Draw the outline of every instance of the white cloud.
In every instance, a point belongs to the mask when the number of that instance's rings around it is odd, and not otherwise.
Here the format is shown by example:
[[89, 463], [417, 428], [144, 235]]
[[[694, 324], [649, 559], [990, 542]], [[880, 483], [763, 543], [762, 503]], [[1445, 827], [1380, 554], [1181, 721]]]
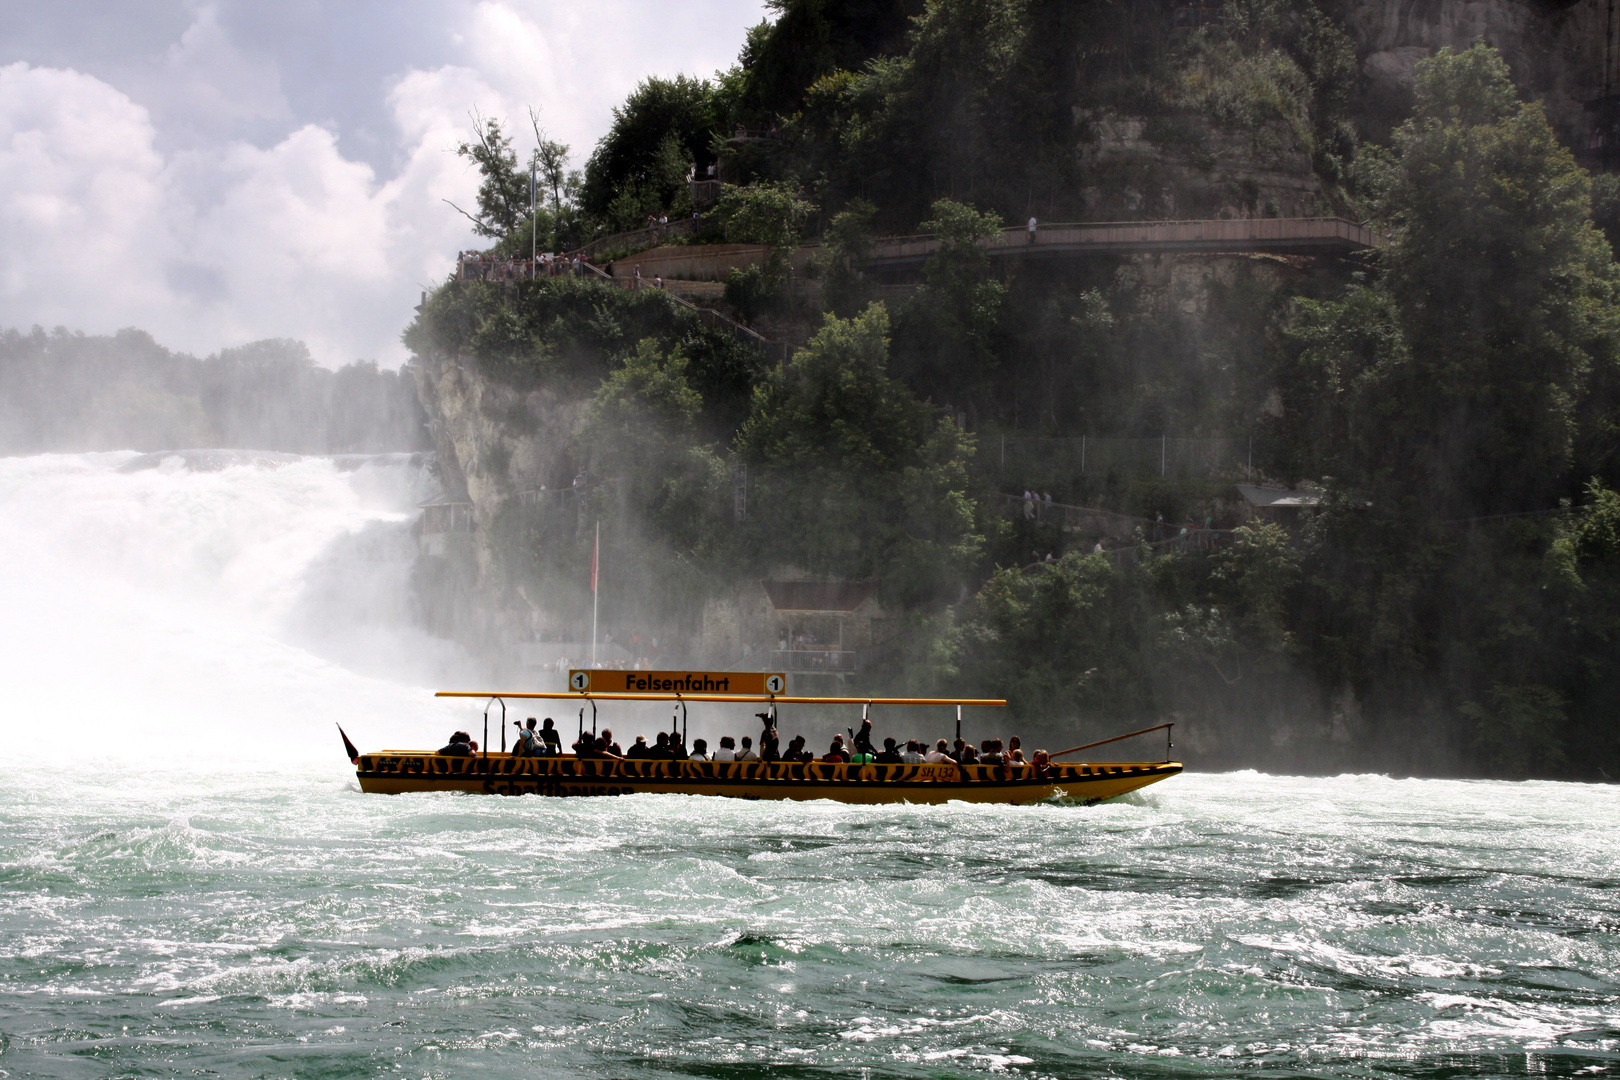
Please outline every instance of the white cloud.
[[280, 72], [269, 57], [238, 48], [221, 24], [219, 10], [216, 4], [204, 4], [195, 11], [191, 24], [167, 52], [160, 79], [153, 89], [193, 123], [219, 128], [243, 121], [284, 121], [292, 119], [292, 111], [282, 91]]
[[471, 108], [506, 119], [524, 144], [528, 139], [525, 105], [536, 105], [549, 134], [573, 145], [575, 166], [582, 164], [618, 102], [646, 73], [710, 72], [732, 59], [759, 0], [694, 0], [673, 19], [668, 7], [641, 0], [564, 4], [549, 0], [485, 0], [454, 11], [455, 41], [436, 42], [443, 64], [405, 64], [370, 90], [378, 115], [391, 121], [387, 176], [343, 149], [343, 122], [290, 106], [282, 68], [305, 41], [233, 41], [219, 2], [194, 7], [187, 26], [140, 78], [97, 77], [63, 64], [10, 63], [0, 73], [0, 326], [63, 325], [95, 333], [137, 325], [172, 347], [201, 353], [267, 336], [301, 337], [326, 364], [371, 357], [390, 364], [405, 358], [397, 336], [409, 320], [419, 287], [442, 280], [455, 250], [472, 242], [463, 221], [443, 200], [470, 205], [479, 178], [451, 149], [467, 133]]
[[368, 165], [344, 159], [330, 130], [307, 124], [264, 150], [241, 141], [163, 156], [147, 112], [106, 83], [79, 73], [16, 64], [0, 69], [0, 223], [8, 241], [0, 252], [0, 322], [62, 324], [95, 332], [138, 324], [172, 346], [200, 352], [265, 336], [301, 336], [328, 363], [363, 357], [398, 361], [397, 334], [409, 317], [418, 282], [441, 276], [465, 233], [439, 198], [467, 199], [477, 180], [447, 150], [460, 118], [420, 107], [437, 92], [490, 92], [460, 72], [417, 74], [402, 84], [395, 98], [401, 124], [415, 142], [402, 173], [383, 184]]

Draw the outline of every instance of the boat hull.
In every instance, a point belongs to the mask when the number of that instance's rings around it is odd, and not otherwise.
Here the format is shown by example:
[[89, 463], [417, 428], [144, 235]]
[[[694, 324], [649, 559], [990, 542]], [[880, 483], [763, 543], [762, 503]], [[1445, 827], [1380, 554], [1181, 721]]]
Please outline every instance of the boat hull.
[[1182, 772], [1179, 762], [1082, 764], [1054, 764], [1044, 776], [1036, 777], [1032, 766], [880, 765], [875, 764], [726, 762], [584, 759], [572, 757], [515, 758], [504, 753], [454, 758], [433, 753], [388, 751], [360, 756], [357, 775], [362, 792], [392, 794], [432, 791], [559, 797], [610, 796], [637, 794], [693, 794], [749, 799], [830, 800], [859, 804], [974, 802], [1024, 805], [1061, 797], [1089, 803], [1113, 798]]

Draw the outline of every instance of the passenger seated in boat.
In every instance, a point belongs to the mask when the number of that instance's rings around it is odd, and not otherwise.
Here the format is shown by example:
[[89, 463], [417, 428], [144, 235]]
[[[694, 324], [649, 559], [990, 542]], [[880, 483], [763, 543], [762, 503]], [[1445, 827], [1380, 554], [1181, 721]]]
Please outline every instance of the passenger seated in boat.
[[961, 749], [961, 756], [959, 760], [959, 764], [967, 765], [974, 764], [972, 765], [980, 764], [976, 750], [971, 743], [964, 743]]
[[462, 731], [456, 731], [450, 738], [448, 744], [437, 751], [438, 754], [448, 756], [472, 756], [475, 750], [476, 744], [472, 743], [470, 735]]
[[623, 752], [619, 745], [614, 741], [611, 729], [603, 728], [601, 734], [602, 749], [615, 757], [624, 757]]
[[901, 764], [903, 759], [897, 748], [897, 741], [893, 738], [884, 738], [884, 751], [875, 755], [874, 761], [879, 764]]
[[1007, 762], [1010, 765], [1028, 765], [1022, 750], [1015, 748], [1009, 752]]
[[918, 740], [912, 739], [907, 742], [905, 751], [900, 755], [902, 764], [920, 764], [926, 761], [921, 751], [922, 745]]
[[713, 755], [712, 760], [719, 761], [734, 761], [736, 757], [736, 747], [734, 738], [730, 736], [722, 736], [719, 741], [719, 747]]
[[622, 760], [623, 756], [619, 751], [617, 744], [610, 743], [605, 731], [603, 736], [599, 737], [595, 740], [593, 748], [593, 756], [600, 758], [606, 758], [616, 760]]
[[969, 745], [962, 738], [957, 737], [952, 745], [952, 749], [949, 755], [952, 760], [959, 763], [963, 761], [964, 754]]
[[836, 735], [830, 745], [829, 752], [820, 760], [827, 762], [849, 763], [851, 756], [844, 746], [844, 740], [842, 735]]
[[646, 759], [652, 757], [652, 750], [647, 744], [644, 736], [638, 735], [634, 743], [624, 757], [631, 759]]
[[778, 760], [782, 757], [779, 736], [776, 727], [767, 724], [761, 735], [759, 750], [760, 759], [767, 762]]
[[1024, 760], [1021, 748], [1021, 739], [1016, 735], [1009, 738], [1005, 753], [1008, 763], [1012, 763], [1015, 753], [1020, 761]]
[[659, 732], [656, 737], [655, 744], [649, 751], [648, 758], [655, 760], [670, 760], [672, 756], [669, 744], [669, 735], [665, 732]]
[[1032, 764], [1035, 778], [1046, 778], [1051, 772], [1051, 764], [1047, 752], [1043, 749], [1037, 749], [1034, 753]]
[[932, 764], [941, 764], [953, 760], [950, 755], [947, 741], [942, 738], [937, 741], [933, 750], [924, 756], [925, 762]]
[[514, 720], [514, 725], [519, 727], [519, 733], [512, 752], [514, 757], [525, 757], [538, 756], [542, 751], [542, 744], [535, 729], [537, 722], [536, 718], [530, 716], [527, 720], [526, 730]]
[[705, 761], [710, 760], [706, 740], [701, 738], [693, 740], [693, 748], [688, 760], [697, 761]]
[[752, 739], [747, 736], [741, 737], [741, 744], [735, 755], [735, 760], [740, 761], [755, 761], [759, 760], [759, 756], [755, 753], [752, 747]]
[[987, 765], [1000, 765], [1005, 764], [1005, 757], [1002, 751], [1002, 741], [998, 739], [983, 740], [979, 757], [979, 763]]
[[789, 743], [784, 759], [791, 762], [800, 763], [807, 763], [813, 760], [813, 755], [805, 749], [806, 739], [802, 736], [795, 736]]

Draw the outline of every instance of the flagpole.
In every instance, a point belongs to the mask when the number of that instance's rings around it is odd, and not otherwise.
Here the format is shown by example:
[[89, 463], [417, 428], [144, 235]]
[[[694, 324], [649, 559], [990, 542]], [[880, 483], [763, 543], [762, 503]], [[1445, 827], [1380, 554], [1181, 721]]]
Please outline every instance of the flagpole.
[[592, 567], [591, 584], [593, 595], [593, 624], [591, 654], [591, 665], [594, 670], [596, 666], [597, 648], [598, 608], [598, 587], [600, 532], [600, 520], [596, 525]]

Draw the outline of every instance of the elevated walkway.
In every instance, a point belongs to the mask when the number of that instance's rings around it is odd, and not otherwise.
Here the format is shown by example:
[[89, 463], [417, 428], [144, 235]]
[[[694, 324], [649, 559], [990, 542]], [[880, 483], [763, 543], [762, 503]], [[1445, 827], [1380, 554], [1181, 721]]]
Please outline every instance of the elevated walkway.
[[[1226, 254], [1345, 255], [1382, 246], [1386, 239], [1365, 225], [1335, 217], [1258, 218], [1169, 221], [1060, 223], [1040, 225], [1032, 242], [1025, 227], [1009, 227], [982, 244], [991, 258], [1082, 258], [1107, 254]], [[621, 273], [638, 265], [644, 277], [662, 276], [666, 279], [724, 281], [732, 270], [762, 264], [768, 251], [761, 246], [734, 244], [687, 245], [667, 244], [668, 231], [640, 230], [598, 240], [581, 251], [588, 259], [592, 250], [631, 251], [615, 260]], [[929, 233], [878, 239], [865, 265], [869, 269], [889, 277], [917, 268], [940, 247], [938, 239]], [[820, 245], [805, 245], [795, 250], [790, 259], [796, 273], [804, 273]]]
[[[1023, 227], [1006, 228], [983, 245], [990, 257], [1080, 255], [1111, 253], [1220, 253], [1345, 254], [1381, 246], [1383, 238], [1366, 226], [1336, 217], [1314, 218], [1263, 218], [1169, 221], [1063, 223], [1039, 225], [1032, 241]], [[940, 247], [936, 237], [924, 235], [880, 239], [875, 245], [867, 265], [878, 269], [920, 264]]]

